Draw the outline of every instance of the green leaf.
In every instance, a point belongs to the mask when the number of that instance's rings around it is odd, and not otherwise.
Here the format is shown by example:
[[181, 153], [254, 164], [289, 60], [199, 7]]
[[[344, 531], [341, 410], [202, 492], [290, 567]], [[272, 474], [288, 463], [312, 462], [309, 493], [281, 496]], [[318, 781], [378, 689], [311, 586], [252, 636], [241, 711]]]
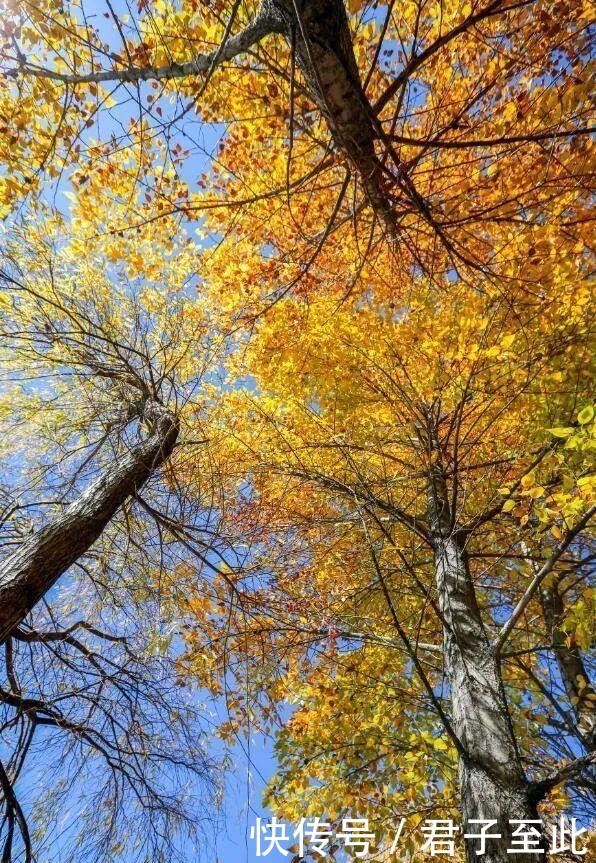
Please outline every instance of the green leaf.
[[547, 431], [555, 437], [563, 439], [569, 437], [574, 431], [573, 427], [556, 427], [552, 428], [548, 428]]

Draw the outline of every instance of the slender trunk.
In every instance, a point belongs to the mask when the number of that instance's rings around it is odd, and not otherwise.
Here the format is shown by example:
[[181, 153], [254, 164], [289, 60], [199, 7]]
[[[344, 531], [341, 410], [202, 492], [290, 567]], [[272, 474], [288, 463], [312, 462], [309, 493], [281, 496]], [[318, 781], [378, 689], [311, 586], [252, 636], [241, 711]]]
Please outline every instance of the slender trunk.
[[540, 600], [544, 619], [562, 681], [578, 722], [578, 729], [589, 752], [596, 752], [596, 694], [579, 649], [575, 644], [568, 645], [566, 633], [561, 628], [565, 613], [564, 601], [560, 593], [558, 583], [540, 589]]
[[178, 421], [170, 411], [154, 402], [148, 402], [144, 410], [144, 416], [152, 425], [150, 434], [107, 468], [80, 496], [52, 521], [29, 537], [10, 555], [0, 563], [0, 644], [4, 642], [14, 628], [18, 626], [63, 573], [85, 553], [99, 537], [121, 505], [144, 484], [151, 475], [170, 455], [178, 434]]
[[[459, 768], [463, 821], [466, 833], [480, 833], [480, 826], [467, 823], [472, 819], [498, 822], [486, 832], [501, 834], [501, 839], [488, 839], [483, 860], [487, 863], [504, 863], [512, 858], [506, 849], [513, 848], [511, 834], [517, 825], [509, 825], [510, 820], [534, 820], [538, 818], [536, 807], [530, 798], [529, 787], [519, 756], [505, 698], [500, 671], [482, 622], [465, 549], [452, 524], [446, 480], [440, 461], [435, 461], [429, 477], [428, 515], [434, 548], [436, 586], [444, 627], [444, 655], [452, 702], [452, 725], [461, 745]], [[479, 840], [467, 839], [465, 844], [469, 863], [478, 859]], [[525, 860], [532, 863], [544, 858], [543, 854], [523, 854]]]

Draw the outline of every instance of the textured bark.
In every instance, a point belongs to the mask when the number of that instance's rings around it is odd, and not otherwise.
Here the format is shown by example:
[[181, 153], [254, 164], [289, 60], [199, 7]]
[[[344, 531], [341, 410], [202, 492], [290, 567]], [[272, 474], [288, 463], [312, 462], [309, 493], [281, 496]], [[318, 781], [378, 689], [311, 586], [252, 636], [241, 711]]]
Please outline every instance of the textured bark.
[[[441, 461], [436, 461], [429, 476], [428, 516], [434, 547], [435, 573], [439, 604], [444, 624], [444, 658], [452, 699], [452, 725], [461, 745], [459, 768], [462, 812], [466, 833], [479, 833], [479, 825], [468, 825], [469, 819], [498, 820], [488, 833], [501, 833], [502, 839], [487, 839], [484, 861], [491, 863], [510, 861], [511, 833], [517, 825], [508, 825], [511, 819], [536, 820], [538, 815], [518, 753], [505, 698], [499, 667], [483, 625], [465, 549], [452, 524], [447, 487]], [[466, 844], [467, 859], [471, 862], [478, 859], [476, 852], [480, 847], [479, 840], [467, 839]], [[523, 854], [529, 863], [545, 858], [543, 854]]]
[[[559, 590], [559, 585], [556, 583], [540, 589], [540, 600], [545, 621], [555, 657], [564, 686], [578, 722], [578, 729], [589, 752], [596, 752], [596, 693], [577, 645], [567, 645], [566, 634], [561, 628], [565, 613], [565, 606]], [[582, 680], [586, 685], [581, 685]]]
[[144, 409], [144, 417], [152, 424], [149, 435], [106, 469], [82, 494], [51, 522], [26, 539], [15, 551], [0, 563], [0, 644], [4, 642], [14, 628], [18, 626], [63, 573], [92, 546], [122, 504], [142, 486], [152, 474], [170, 455], [178, 434], [178, 421], [170, 411], [155, 402], [148, 402]]
[[192, 61], [181, 63], [172, 63], [162, 66], [133, 66], [126, 68], [111, 69], [80, 74], [60, 72], [35, 66], [20, 65], [16, 68], [3, 71], [3, 75], [9, 78], [16, 78], [20, 76], [44, 78], [73, 86], [82, 83], [105, 83], [115, 81], [123, 83], [136, 83], [142, 81], [160, 80], [164, 81], [196, 76], [233, 59], [237, 56], [246, 53], [254, 44], [259, 42], [268, 35], [279, 30], [279, 20], [268, 14], [268, 5], [265, 1], [254, 20], [237, 34], [228, 38], [223, 45], [206, 54], [197, 54]]
[[387, 175], [375, 153], [375, 140], [380, 136], [374, 113], [364, 92], [356, 61], [346, 12], [343, 0], [266, 0], [267, 16], [271, 19], [277, 18], [276, 29], [283, 31], [295, 53], [296, 62], [302, 72], [311, 97], [325, 118], [335, 145], [358, 172], [372, 208], [392, 235], [396, 232], [397, 226], [392, 202], [387, 189], [393, 179]]

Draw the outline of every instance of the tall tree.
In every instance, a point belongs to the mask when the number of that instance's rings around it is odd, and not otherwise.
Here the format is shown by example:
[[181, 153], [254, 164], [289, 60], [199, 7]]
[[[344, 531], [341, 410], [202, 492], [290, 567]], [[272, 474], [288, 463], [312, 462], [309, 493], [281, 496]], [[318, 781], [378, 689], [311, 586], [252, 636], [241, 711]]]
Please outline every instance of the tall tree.
[[[185, 271], [184, 260], [174, 255], [170, 267], [161, 264], [161, 276], [169, 272], [171, 291], [156, 296], [148, 279], [142, 285], [111, 282], [108, 262], [97, 250], [82, 262], [65, 241], [63, 220], [47, 214], [43, 222], [12, 231], [4, 240], [1, 314], [3, 386], [1, 409], [4, 440], [10, 441], [10, 457], [3, 469], [0, 607], [4, 661], [0, 698], [0, 726], [2, 730], [0, 839], [3, 860], [38, 860], [46, 848], [53, 859], [105, 860], [132, 854], [139, 860], [175, 860], [191, 852], [198, 828], [218, 792], [214, 761], [206, 754], [204, 713], [179, 685], [173, 615], [163, 575], [181, 559], [173, 534], [176, 523], [209, 529], [209, 507], [196, 492], [191, 503], [177, 488], [171, 453], [185, 447], [179, 439], [182, 416], [218, 341], [197, 312], [187, 315], [175, 280]], [[195, 565], [212, 540], [199, 531], [194, 537]], [[31, 781], [40, 768], [45, 776], [43, 789]], [[172, 532], [163, 536], [162, 513]]]
[[[338, 311], [333, 297], [279, 303], [244, 354], [242, 369], [258, 386], [229, 396], [221, 458], [255, 488], [247, 515], [242, 481], [235, 516], [239, 530], [256, 524], [254, 569], [238, 577], [235, 615], [223, 583], [220, 602], [200, 606], [188, 661], [204, 681], [205, 649], [222, 673], [240, 663], [230, 702], [236, 724], [249, 712], [267, 726], [280, 700], [299, 704], [280, 736], [281, 777], [272, 783], [269, 800], [291, 817], [370, 812], [390, 845], [391, 818], [432, 809], [440, 817], [461, 806], [464, 822], [497, 820], [502, 839], [490, 841], [486, 854], [492, 860], [506, 860], [512, 843], [510, 820], [539, 822], [539, 805], [563, 782], [582, 796], [592, 790], [594, 689], [581, 651], [589, 647], [590, 585], [594, 554], [588, 527], [594, 514], [591, 462], [595, 414], [588, 400], [590, 343], [585, 326], [584, 286], [569, 290], [567, 311], [560, 317], [560, 295], [511, 309], [495, 292], [453, 287], [442, 299], [421, 287], [407, 313], [388, 316], [372, 295]], [[402, 756], [421, 745], [428, 759], [416, 766]], [[467, 857], [475, 860], [480, 841], [469, 839]], [[248, 689], [241, 659], [252, 668]]]
[[[276, 199], [287, 192], [305, 202], [321, 184], [336, 188], [333, 207], [324, 214], [333, 223], [346, 211], [365, 238], [370, 230], [394, 243], [405, 274], [418, 265], [433, 274], [449, 265], [469, 278], [477, 269], [500, 269], [498, 236], [503, 225], [537, 224], [553, 192], [547, 174], [553, 167], [549, 152], [574, 140], [574, 154], [581, 158], [586, 133], [588, 82], [581, 76], [588, 44], [589, 5], [552, 4], [536, 0], [459, 3], [413, 2], [397, 6], [356, 2], [346, 5], [340, 0], [265, 0], [261, 3], [202, 4], [159, 2], [139, 3], [138, 14], [126, 19], [113, 4], [106, 4], [103, 22], [82, 4], [39, 3], [8, 8], [5, 26], [3, 109], [8, 132], [3, 157], [11, 172], [2, 184], [5, 204], [74, 162], [80, 164], [79, 185], [128, 150], [143, 164], [134, 212], [112, 229], [129, 230], [157, 218], [194, 218], [215, 206], [241, 212], [255, 198]], [[215, 196], [200, 192], [211, 180], [186, 181], [182, 172], [169, 184], [147, 170], [145, 154], [155, 138], [177, 142], [166, 148], [165, 161], [178, 167], [206, 149], [190, 125], [194, 114], [209, 123], [224, 123], [231, 130], [216, 161]], [[289, 142], [277, 148], [276, 158], [288, 165], [281, 186], [274, 182], [262, 148], [280, 137]], [[85, 128], [98, 126], [107, 112], [123, 132], [101, 136], [100, 146], [86, 139]], [[128, 98], [134, 116], [128, 126], [119, 105]], [[308, 154], [306, 170], [293, 171], [303, 152]], [[8, 121], [16, 98], [19, 105], [16, 125]], [[252, 176], [257, 165], [266, 171], [256, 186]], [[311, 242], [311, 257], [323, 238]], [[348, 209], [350, 185], [356, 197]]]
[[[232, 710], [248, 718], [258, 705], [269, 720], [279, 699], [296, 687], [303, 701], [280, 738], [288, 808], [308, 794], [310, 777], [298, 765], [313, 754], [312, 718], [335, 686], [346, 716], [390, 729], [361, 759], [323, 757], [328, 809], [370, 805], [382, 821], [406, 800], [426, 808], [442, 788], [449, 806], [459, 800], [465, 818], [498, 818], [505, 837], [491, 846], [491, 860], [506, 860], [510, 817], [531, 818], [549, 790], [573, 779], [577, 795], [590, 783], [592, 682], [585, 652], [591, 506], [588, 467], [594, 418], [586, 384], [591, 320], [588, 285], [589, 131], [589, 5], [536, 1], [385, 3], [271, 0], [233, 4], [154, 0], [124, 15], [118, 7], [44, 2], [8, 7], [3, 30], [1, 113], [6, 129], [0, 199], [8, 216], [16, 203], [71, 185], [71, 255], [101, 252], [123, 278], [168, 282], [157, 249], [180, 244], [198, 279], [196, 301], [185, 306], [190, 321], [205, 316], [225, 333], [227, 381], [202, 388], [209, 409], [190, 408], [180, 420], [194, 429], [208, 417], [210, 447], [191, 448], [178, 475], [191, 497], [208, 476], [217, 477], [220, 526], [234, 550], [211, 582], [180, 572], [176, 599], [198, 622], [189, 636], [191, 672], [219, 692], [236, 662], [254, 663], [254, 680], [230, 693]], [[414, 766], [402, 774], [385, 747], [408, 752], [416, 738], [430, 741], [442, 730], [426, 780]], [[195, 556], [193, 532], [158, 511], [159, 521]], [[352, 725], [333, 709], [326, 719], [353, 754]], [[360, 679], [371, 689], [361, 712], [344, 695]], [[191, 339], [178, 368], [188, 371], [197, 343]], [[354, 640], [363, 646], [351, 651], [348, 677], [338, 670]], [[414, 687], [400, 703], [396, 676]], [[395, 712], [380, 716], [388, 692]], [[157, 289], [150, 301], [164, 315]], [[406, 776], [419, 782], [408, 797]], [[349, 788], [356, 770], [361, 794]], [[480, 845], [467, 842], [470, 861]]]

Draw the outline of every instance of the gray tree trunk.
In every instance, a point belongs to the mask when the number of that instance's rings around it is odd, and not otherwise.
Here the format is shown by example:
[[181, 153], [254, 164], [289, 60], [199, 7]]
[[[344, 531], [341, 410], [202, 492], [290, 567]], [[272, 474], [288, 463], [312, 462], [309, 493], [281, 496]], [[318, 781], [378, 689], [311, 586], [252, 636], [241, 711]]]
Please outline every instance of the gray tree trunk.
[[[453, 528], [447, 486], [442, 465], [438, 460], [432, 468], [429, 480], [428, 517], [434, 549], [435, 573], [439, 604], [443, 620], [444, 660], [451, 693], [453, 729], [460, 742], [459, 773], [463, 821], [466, 833], [480, 833], [480, 825], [468, 825], [469, 819], [498, 820], [487, 832], [501, 834], [502, 839], [488, 839], [483, 860], [487, 863], [511, 863], [511, 834], [517, 825], [509, 825], [510, 819], [537, 820], [538, 815], [519, 756], [504, 694], [500, 670], [482, 622], [464, 545]], [[479, 840], [467, 839], [466, 844], [467, 860], [478, 861]], [[528, 863], [544, 859], [544, 854], [531, 853], [522, 855]]]
[[169, 457], [177, 438], [179, 427], [176, 417], [163, 406], [151, 401], [144, 407], [144, 417], [152, 424], [149, 435], [111, 465], [72, 503], [52, 521], [27, 538], [17, 549], [0, 563], [0, 645], [4, 641], [55, 583], [59, 577], [85, 553], [99, 537], [116, 512], [129, 497], [139, 490], [151, 475]]
[[565, 605], [559, 590], [559, 583], [554, 583], [540, 589], [540, 601], [547, 630], [564, 686], [578, 722], [578, 728], [588, 752], [596, 752], [596, 694], [580, 651], [576, 644], [567, 645], [567, 635], [561, 628], [565, 613]]
[[263, 5], [267, 10], [269, 19], [277, 21], [276, 28], [285, 34], [303, 75], [311, 97], [325, 118], [335, 145], [359, 173], [364, 190], [375, 213], [382, 221], [391, 236], [397, 232], [397, 224], [389, 189], [395, 180], [383, 167], [375, 152], [375, 143], [380, 131], [369, 102], [364, 92], [354, 52], [348, 20], [343, 0], [265, 0]]

